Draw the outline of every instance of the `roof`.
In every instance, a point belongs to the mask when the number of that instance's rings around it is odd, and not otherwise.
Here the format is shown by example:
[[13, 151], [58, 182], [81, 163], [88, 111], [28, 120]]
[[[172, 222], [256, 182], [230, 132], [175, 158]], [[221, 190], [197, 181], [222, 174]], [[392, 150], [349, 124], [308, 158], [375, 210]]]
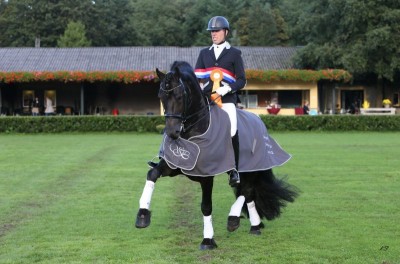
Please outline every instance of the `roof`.
[[[85, 71], [89, 72], [94, 71], [151, 71], [157, 68], [164, 71], [168, 70], [173, 62], [177, 60], [187, 61], [193, 66], [195, 65], [199, 52], [203, 47], [189, 47], [185, 48], [181, 47], [90, 47], [88, 48], [0, 48], [0, 71], [5, 72], [14, 72], [25, 71], [29, 72], [46, 71]], [[294, 68], [291, 61], [298, 47], [237, 47], [242, 51], [242, 55], [246, 69], [257, 69], [261, 70], [282, 69]]]

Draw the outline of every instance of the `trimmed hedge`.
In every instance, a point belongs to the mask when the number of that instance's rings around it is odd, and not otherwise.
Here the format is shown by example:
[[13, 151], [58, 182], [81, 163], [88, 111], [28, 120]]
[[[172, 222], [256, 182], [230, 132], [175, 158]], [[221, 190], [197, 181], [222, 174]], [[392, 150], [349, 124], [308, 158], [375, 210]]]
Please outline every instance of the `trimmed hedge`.
[[[0, 118], [0, 133], [50, 133], [73, 132], [151, 132], [161, 133], [165, 122], [163, 116], [53, 116], [49, 117], [41, 116], [37, 117], [27, 116], [5, 116]], [[261, 115], [260, 117], [270, 131], [400, 131], [400, 115], [383, 116], [343, 115], [294, 116], [283, 116]]]
[[309, 116], [305, 115], [301, 116], [280, 116], [262, 115], [261, 118], [269, 130], [274, 131], [400, 131], [400, 115], [387, 115], [383, 116], [371, 115], [327, 115]]
[[158, 125], [164, 124], [164, 117], [160, 116], [114, 116], [109, 115], [105, 116], [49, 116], [51, 117], [42, 116], [32, 117], [34, 116], [2, 117], [0, 119], [0, 133], [50, 133], [73, 132], [112, 132], [116, 131], [125, 132], [129, 131], [138, 132], [160, 132]]

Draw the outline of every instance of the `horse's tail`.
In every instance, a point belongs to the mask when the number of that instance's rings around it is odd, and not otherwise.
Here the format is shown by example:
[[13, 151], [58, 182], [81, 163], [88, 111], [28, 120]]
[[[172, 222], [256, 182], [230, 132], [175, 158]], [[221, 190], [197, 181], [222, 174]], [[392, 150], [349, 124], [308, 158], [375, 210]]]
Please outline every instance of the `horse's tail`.
[[[241, 179], [242, 183], [236, 190], [236, 195], [237, 197], [247, 192], [253, 199], [255, 203], [257, 211], [260, 217], [272, 220], [280, 216], [282, 209], [290, 202], [294, 202], [295, 198], [299, 195], [299, 191], [295, 186], [291, 185], [284, 179], [277, 179], [270, 168], [269, 170], [247, 173], [241, 173]], [[247, 215], [248, 215], [247, 206], [242, 206]], [[246, 190], [242, 190], [242, 188], [246, 188]]]

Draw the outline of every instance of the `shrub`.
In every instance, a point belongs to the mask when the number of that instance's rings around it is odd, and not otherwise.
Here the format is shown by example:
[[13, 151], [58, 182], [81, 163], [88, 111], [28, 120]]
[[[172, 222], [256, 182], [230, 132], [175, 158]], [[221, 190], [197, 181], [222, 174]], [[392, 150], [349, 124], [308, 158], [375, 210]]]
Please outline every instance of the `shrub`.
[[[47, 117], [41, 116], [37, 117], [27, 116], [6, 116], [0, 118], [0, 133], [50, 133], [73, 132], [150, 132], [161, 133], [165, 126], [164, 116], [57, 116]], [[343, 115], [296, 116], [283, 116], [261, 115], [260, 117], [270, 131], [400, 131], [400, 115], [383, 116]]]

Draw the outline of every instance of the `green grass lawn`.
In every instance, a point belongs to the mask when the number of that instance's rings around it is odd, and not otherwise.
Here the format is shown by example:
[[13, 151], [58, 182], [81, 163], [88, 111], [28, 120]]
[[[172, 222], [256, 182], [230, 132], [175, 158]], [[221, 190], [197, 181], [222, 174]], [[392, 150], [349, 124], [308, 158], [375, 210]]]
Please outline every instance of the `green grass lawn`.
[[294, 157], [284, 166], [274, 170], [278, 176], [287, 176], [289, 182], [301, 189], [301, 194], [294, 204], [290, 204], [279, 219], [267, 223], [261, 236], [248, 235], [250, 225], [248, 220], [243, 220], [240, 229], [230, 234], [226, 229], [226, 219], [234, 199], [226, 175], [217, 176], [214, 188], [214, 203], [213, 222], [218, 249], [206, 252], [198, 250], [202, 237], [202, 217], [200, 209], [200, 186], [183, 177], [163, 178], [157, 182], [152, 201], [152, 223], [148, 229], [135, 229], [134, 224], [140, 196], [146, 179], [147, 167], [146, 162], [156, 155], [161, 141], [161, 135], [151, 134], [51, 134], [29, 135], [0, 135], [0, 263], [352, 263], [400, 263], [400, 233], [399, 229], [400, 173], [399, 165], [400, 153], [400, 133], [272, 133], [273, 137]]

